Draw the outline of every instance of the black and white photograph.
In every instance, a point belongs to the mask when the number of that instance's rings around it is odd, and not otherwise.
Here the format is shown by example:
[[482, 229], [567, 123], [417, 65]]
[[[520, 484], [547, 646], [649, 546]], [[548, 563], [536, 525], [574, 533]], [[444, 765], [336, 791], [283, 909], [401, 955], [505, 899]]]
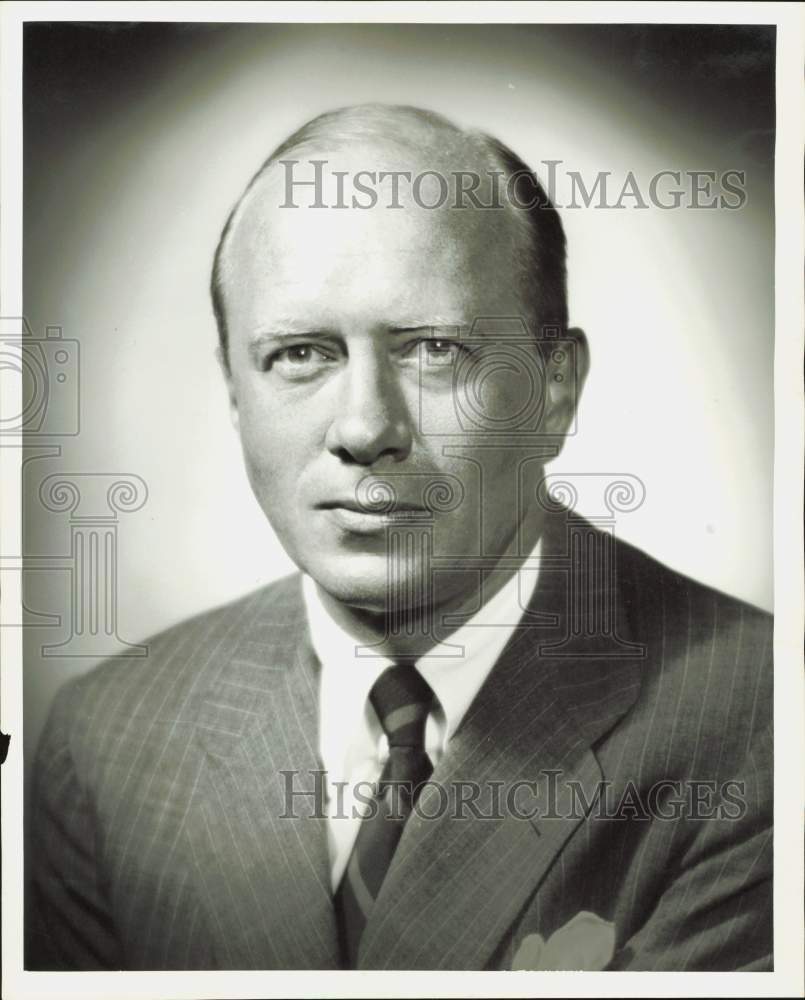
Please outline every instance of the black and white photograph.
[[3, 995], [92, 997], [800, 995], [803, 988], [802, 93], [803, 13], [801, 4], [104, 4], [10, 4], [2, 22], [3, 106], [0, 460], [3, 468], [2, 593]]

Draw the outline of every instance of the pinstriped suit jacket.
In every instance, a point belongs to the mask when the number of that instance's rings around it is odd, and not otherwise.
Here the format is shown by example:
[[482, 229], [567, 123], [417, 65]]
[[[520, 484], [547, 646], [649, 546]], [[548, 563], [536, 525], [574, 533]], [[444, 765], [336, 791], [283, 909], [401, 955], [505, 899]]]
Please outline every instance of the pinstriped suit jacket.
[[[540, 580], [529, 608], [447, 749], [427, 788], [406, 828], [362, 939], [359, 967], [369, 969], [506, 969], [526, 934], [549, 935], [583, 909], [615, 923], [616, 950], [611, 969], [720, 970], [771, 969], [772, 723], [771, 623], [768, 615], [674, 573], [625, 543], [613, 543], [614, 574], [574, 560], [566, 516], [552, 518], [545, 533]], [[35, 875], [30, 902], [29, 968], [124, 969], [328, 969], [340, 965], [331, 895], [325, 821], [311, 796], [297, 796], [289, 813], [285, 771], [296, 771], [294, 790], [313, 788], [317, 759], [317, 664], [309, 645], [299, 577], [291, 577], [226, 607], [185, 622], [152, 640], [147, 661], [112, 661], [65, 686], [56, 701], [39, 750], [32, 821]], [[614, 628], [591, 643], [568, 627], [578, 609], [615, 608]], [[458, 807], [468, 782], [499, 793], [498, 808], [476, 801], [477, 813]], [[578, 519], [589, 542], [610, 544]], [[515, 782], [529, 782], [505, 805]]]

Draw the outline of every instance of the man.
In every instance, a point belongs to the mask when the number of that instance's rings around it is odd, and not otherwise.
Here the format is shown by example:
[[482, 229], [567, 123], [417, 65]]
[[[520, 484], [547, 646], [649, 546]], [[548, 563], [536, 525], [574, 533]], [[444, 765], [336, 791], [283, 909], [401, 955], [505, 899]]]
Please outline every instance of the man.
[[771, 628], [764, 614], [675, 573], [579, 518], [546, 491], [545, 465], [571, 430], [587, 365], [586, 340], [566, 319], [564, 237], [558, 216], [526, 166], [499, 142], [417, 109], [361, 105], [309, 121], [273, 153], [233, 210], [215, 256], [213, 296], [233, 414], [254, 494], [300, 573], [152, 639], [147, 662], [111, 662], [66, 686], [58, 698], [40, 748], [33, 822], [35, 877], [30, 966], [38, 968], [766, 969], [771, 967]]

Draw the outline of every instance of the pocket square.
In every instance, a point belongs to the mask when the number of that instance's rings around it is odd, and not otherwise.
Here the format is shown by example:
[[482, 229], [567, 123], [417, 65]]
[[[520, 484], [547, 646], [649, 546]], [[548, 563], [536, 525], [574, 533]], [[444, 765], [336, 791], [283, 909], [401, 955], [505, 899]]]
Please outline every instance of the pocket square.
[[529, 934], [522, 941], [513, 959], [512, 969], [518, 971], [602, 971], [612, 959], [615, 943], [615, 926], [589, 911], [581, 911], [566, 924], [551, 935], [546, 942], [540, 934]]

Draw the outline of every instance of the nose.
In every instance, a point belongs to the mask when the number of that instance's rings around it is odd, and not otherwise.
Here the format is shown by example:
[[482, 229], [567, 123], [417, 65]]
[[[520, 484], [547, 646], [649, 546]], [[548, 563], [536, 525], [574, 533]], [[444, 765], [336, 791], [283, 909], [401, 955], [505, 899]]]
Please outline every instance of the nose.
[[372, 351], [363, 356], [356, 354], [350, 358], [342, 373], [340, 397], [337, 406], [337, 412], [327, 431], [326, 446], [331, 453], [346, 463], [369, 466], [386, 457], [400, 462], [410, 454], [412, 440], [409, 413], [401, 388], [389, 361], [379, 357]]

